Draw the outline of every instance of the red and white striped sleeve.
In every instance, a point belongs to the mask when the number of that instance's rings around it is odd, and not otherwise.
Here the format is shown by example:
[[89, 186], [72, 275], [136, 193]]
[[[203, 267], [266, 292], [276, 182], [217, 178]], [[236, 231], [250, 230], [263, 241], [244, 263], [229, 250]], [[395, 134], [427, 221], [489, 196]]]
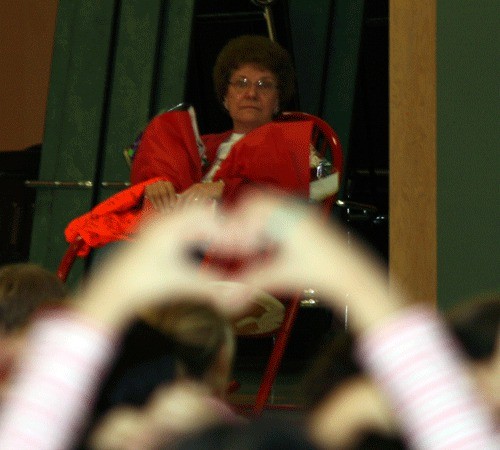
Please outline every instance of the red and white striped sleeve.
[[492, 413], [483, 403], [475, 385], [464, 366], [463, 358], [455, 342], [436, 314], [422, 306], [410, 308], [387, 321], [384, 325], [365, 334], [359, 339], [358, 354], [361, 362], [390, 399], [403, 431], [405, 437], [412, 448], [429, 450], [436, 449], [499, 449], [500, 445]]
[[58, 312], [43, 317], [34, 324], [30, 333], [27, 352], [19, 368], [19, 372], [11, 390], [7, 396], [0, 412], [0, 448], [21, 450], [26, 449], [48, 450], [69, 449], [78, 437], [93, 403], [98, 387], [115, 351], [117, 338], [99, 327], [74, 313], [66, 312]]

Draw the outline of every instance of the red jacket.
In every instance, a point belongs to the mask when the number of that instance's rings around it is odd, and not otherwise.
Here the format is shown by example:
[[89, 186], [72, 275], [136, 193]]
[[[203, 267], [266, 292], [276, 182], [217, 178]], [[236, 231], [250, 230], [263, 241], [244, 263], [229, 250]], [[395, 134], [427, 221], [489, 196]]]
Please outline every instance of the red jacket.
[[[98, 205], [89, 212], [73, 220], [65, 230], [66, 240], [71, 243], [80, 235], [86, 243], [78, 255], [85, 256], [94, 247], [99, 247], [113, 241], [127, 239], [135, 230], [143, 215], [142, 203], [144, 187], [148, 184], [161, 180], [171, 181], [179, 193], [201, 180], [215, 158], [219, 145], [230, 136], [231, 131], [201, 136], [206, 150], [207, 166], [203, 167], [192, 129], [189, 114], [183, 111], [162, 113], [154, 118], [145, 130], [135, 157], [131, 172], [132, 187], [116, 194]], [[307, 198], [309, 191], [309, 146], [312, 129], [312, 121], [297, 122], [273, 122], [257, 128], [236, 143], [214, 177], [214, 181], [224, 180], [223, 202], [231, 202], [249, 184], [274, 187]]]
[[[252, 131], [234, 145], [228, 156], [222, 163], [214, 178], [214, 182], [222, 178], [225, 184], [223, 200], [233, 198], [243, 186], [249, 183], [276, 187], [294, 194], [307, 197], [309, 193], [309, 146], [313, 122], [273, 122], [262, 126]], [[132, 166], [131, 181], [134, 184], [156, 177], [160, 177], [173, 183], [176, 192], [182, 192], [194, 183], [200, 182], [204, 173], [214, 161], [219, 145], [231, 135], [230, 131], [218, 134], [203, 135], [202, 139], [205, 145], [208, 164], [206, 168], [202, 167], [188, 112], [168, 112], [159, 115], [153, 119], [144, 132]]]

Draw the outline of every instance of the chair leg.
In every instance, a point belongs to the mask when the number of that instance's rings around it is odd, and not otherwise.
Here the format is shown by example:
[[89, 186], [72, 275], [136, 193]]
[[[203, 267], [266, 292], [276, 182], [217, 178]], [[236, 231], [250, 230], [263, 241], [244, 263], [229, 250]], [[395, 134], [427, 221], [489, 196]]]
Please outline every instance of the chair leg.
[[297, 294], [287, 305], [285, 316], [276, 338], [271, 354], [258, 391], [255, 404], [253, 410], [254, 415], [258, 416], [261, 415], [269, 398], [271, 390], [279, 369], [290, 335], [300, 307], [300, 294]]
[[78, 251], [83, 247], [84, 243], [83, 239], [79, 236], [74, 242], [69, 245], [57, 269], [56, 274], [61, 281], [66, 282], [74, 262], [78, 256]]

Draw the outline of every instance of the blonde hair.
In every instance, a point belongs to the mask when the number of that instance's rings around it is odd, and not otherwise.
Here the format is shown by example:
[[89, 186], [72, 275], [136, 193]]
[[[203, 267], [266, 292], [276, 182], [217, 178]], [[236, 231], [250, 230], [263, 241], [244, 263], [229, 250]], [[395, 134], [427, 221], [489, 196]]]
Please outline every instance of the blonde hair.
[[212, 366], [216, 363], [221, 351], [224, 351], [225, 356], [231, 365], [235, 350], [235, 339], [231, 322], [219, 312], [209, 305], [192, 302], [188, 300], [148, 310], [141, 315], [146, 322], [165, 333], [172, 341], [174, 356], [181, 366], [184, 375], [197, 379], [203, 379]]
[[0, 267], [0, 333], [10, 333], [18, 330], [27, 325], [36, 311], [41, 307], [61, 303], [66, 296], [66, 291], [63, 282], [57, 278], [55, 274], [33, 263], [14, 263]]

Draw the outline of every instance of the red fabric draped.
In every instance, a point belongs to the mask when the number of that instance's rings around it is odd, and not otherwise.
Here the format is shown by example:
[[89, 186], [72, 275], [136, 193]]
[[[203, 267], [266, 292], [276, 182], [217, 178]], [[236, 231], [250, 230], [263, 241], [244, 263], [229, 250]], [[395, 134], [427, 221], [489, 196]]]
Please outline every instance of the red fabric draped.
[[160, 180], [162, 178], [157, 178], [141, 183], [119, 192], [108, 199], [99, 204], [89, 212], [71, 221], [65, 229], [65, 237], [68, 243], [73, 243], [80, 236], [85, 243], [79, 251], [77, 255], [82, 257], [87, 256], [91, 249], [100, 247], [114, 241], [130, 239], [131, 234], [136, 231], [138, 223], [144, 216], [151, 211], [146, 208], [142, 208], [144, 189], [146, 185]]

